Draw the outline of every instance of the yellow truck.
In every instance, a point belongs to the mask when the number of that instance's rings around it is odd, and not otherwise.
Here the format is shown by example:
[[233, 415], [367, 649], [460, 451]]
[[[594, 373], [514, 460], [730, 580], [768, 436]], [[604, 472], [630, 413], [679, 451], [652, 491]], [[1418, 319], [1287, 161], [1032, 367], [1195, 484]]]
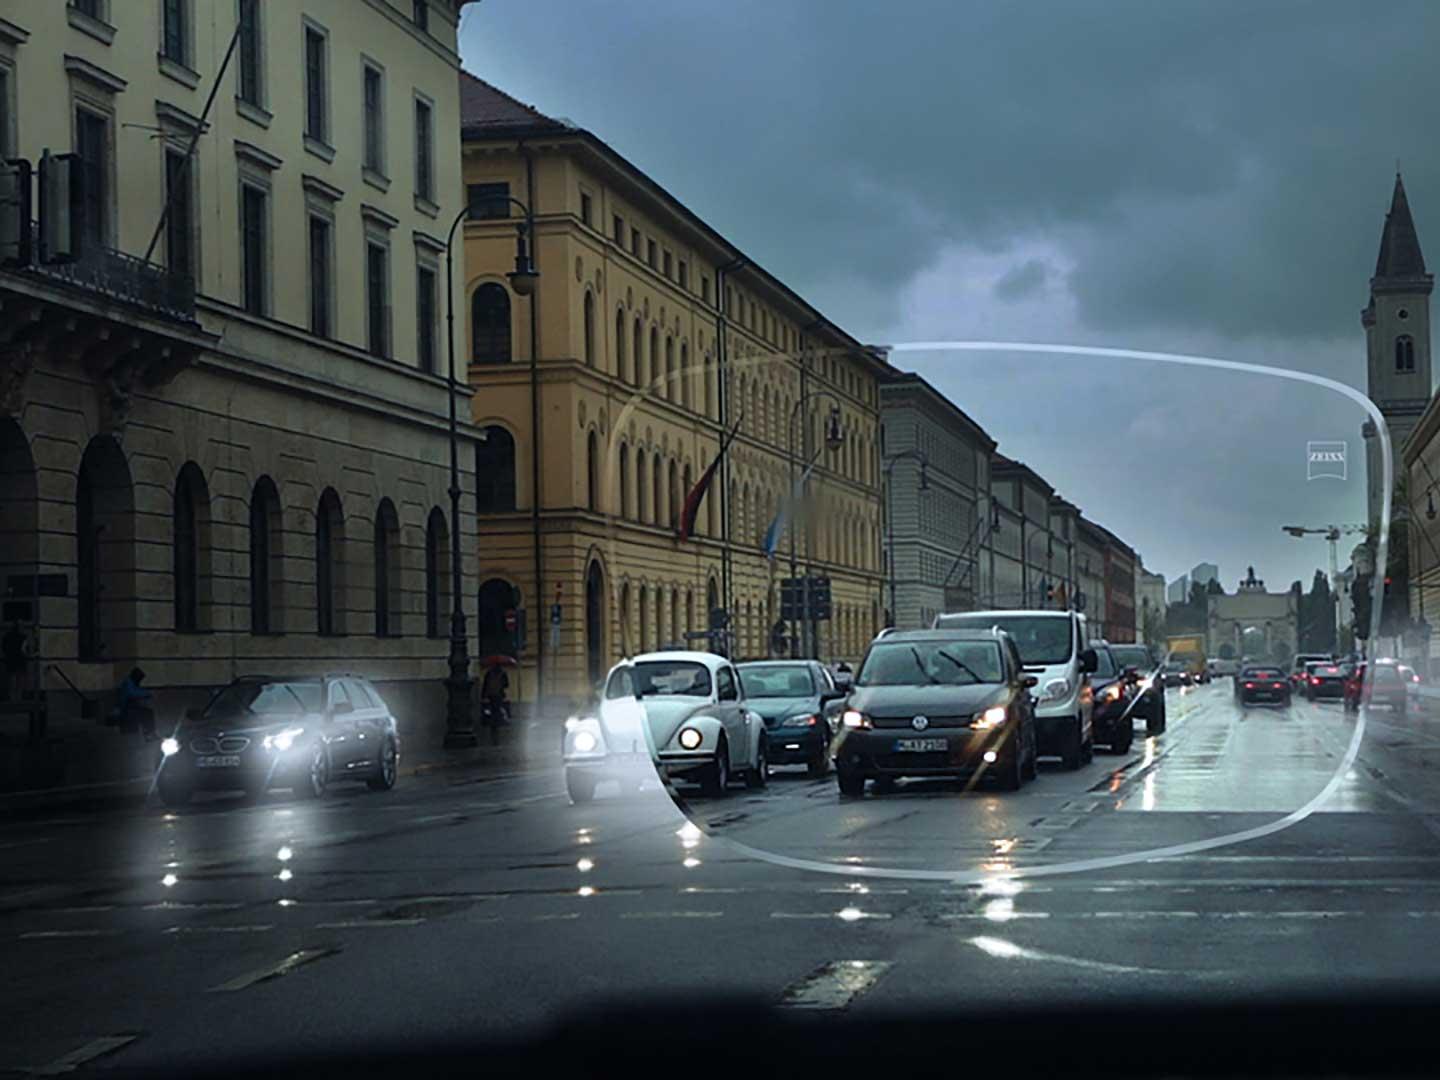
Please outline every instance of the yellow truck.
[[1167, 648], [1170, 663], [1182, 663], [1196, 683], [1209, 683], [1209, 671], [1205, 653], [1205, 642], [1202, 634], [1172, 636], [1167, 638]]

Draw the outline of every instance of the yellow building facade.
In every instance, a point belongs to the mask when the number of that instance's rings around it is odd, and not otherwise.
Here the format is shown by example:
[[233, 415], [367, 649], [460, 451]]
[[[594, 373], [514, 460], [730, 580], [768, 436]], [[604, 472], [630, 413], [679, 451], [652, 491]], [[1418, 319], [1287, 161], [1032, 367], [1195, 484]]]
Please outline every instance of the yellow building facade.
[[[515, 651], [506, 612], [524, 609], [517, 697], [580, 696], [621, 656], [677, 641], [702, 648], [711, 610], [729, 611], [732, 656], [761, 658], [790, 648], [781, 619], [780, 582], [790, 574], [792, 529], [784, 529], [771, 559], [763, 540], [796, 476], [814, 463], [793, 531], [797, 567], [831, 581], [832, 618], [818, 623], [813, 651], [824, 659], [857, 659], [880, 625], [883, 611], [878, 376], [888, 369], [882, 356], [848, 336], [596, 136], [532, 110], [478, 79], [461, 75], [462, 155], [471, 215], [465, 226], [465, 312], [475, 424], [485, 439], [476, 455], [481, 654]], [[515, 264], [517, 227], [533, 216], [533, 257], [540, 275], [532, 296], [517, 295], [507, 276]], [[732, 428], [737, 432], [686, 540], [677, 534], [684, 503]], [[832, 450], [825, 435], [838, 419], [840, 441]]]

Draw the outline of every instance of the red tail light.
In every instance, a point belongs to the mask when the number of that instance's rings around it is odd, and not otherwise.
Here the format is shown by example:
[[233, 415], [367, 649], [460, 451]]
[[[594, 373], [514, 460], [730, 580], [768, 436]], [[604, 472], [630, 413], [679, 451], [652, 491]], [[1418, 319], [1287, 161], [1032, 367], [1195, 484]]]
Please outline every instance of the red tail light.
[[1311, 676], [1310, 682], [1314, 685], [1318, 685], [1321, 681], [1318, 676]]
[[1284, 684], [1279, 682], [1273, 684], [1273, 688], [1279, 689], [1284, 688]]
[[1247, 682], [1244, 684], [1246, 689], [1251, 689], [1255, 688], [1255, 684], [1252, 682]]

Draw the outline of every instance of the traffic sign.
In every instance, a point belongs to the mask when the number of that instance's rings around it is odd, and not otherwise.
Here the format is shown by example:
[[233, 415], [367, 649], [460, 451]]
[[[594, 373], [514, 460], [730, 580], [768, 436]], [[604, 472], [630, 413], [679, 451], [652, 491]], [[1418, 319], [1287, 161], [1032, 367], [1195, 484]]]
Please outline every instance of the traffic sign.
[[551, 606], [551, 612], [550, 621], [552, 626], [559, 626], [562, 621], [562, 606], [558, 603]]
[[518, 623], [516, 610], [512, 608], [506, 610], [504, 616], [504, 627], [506, 631], [513, 634], [516, 631]]

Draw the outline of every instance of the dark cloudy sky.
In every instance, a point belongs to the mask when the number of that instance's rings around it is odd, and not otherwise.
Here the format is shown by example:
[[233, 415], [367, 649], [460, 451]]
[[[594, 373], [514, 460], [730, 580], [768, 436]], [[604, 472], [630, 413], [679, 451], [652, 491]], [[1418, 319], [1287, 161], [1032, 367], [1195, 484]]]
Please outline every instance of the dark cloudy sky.
[[[1024, 4], [954, 0], [486, 0], [468, 10], [461, 46], [467, 68], [548, 113], [568, 118], [604, 138], [853, 335], [872, 342], [969, 338], [1087, 343], [1197, 353], [1313, 372], [1364, 387], [1364, 351], [1359, 320], [1399, 157], [1423, 244], [1440, 260], [1439, 2], [1329, 3], [1288, 0], [1025, 0]], [[1233, 374], [1184, 375], [1158, 364], [1084, 362], [1086, 369], [1005, 358], [909, 353], [898, 362], [923, 373], [1086, 512], [1135, 544], [1150, 567], [1171, 578], [1202, 559], [1217, 562], [1229, 589], [1251, 561], [1272, 586], [1310, 575], [1325, 560], [1324, 545], [1281, 536], [1280, 516], [1305, 513], [1313, 524], [1360, 520], [1364, 512], [1360, 412], [1332, 393]], [[1305, 482], [1304, 443], [1348, 439], [1351, 481]]]

